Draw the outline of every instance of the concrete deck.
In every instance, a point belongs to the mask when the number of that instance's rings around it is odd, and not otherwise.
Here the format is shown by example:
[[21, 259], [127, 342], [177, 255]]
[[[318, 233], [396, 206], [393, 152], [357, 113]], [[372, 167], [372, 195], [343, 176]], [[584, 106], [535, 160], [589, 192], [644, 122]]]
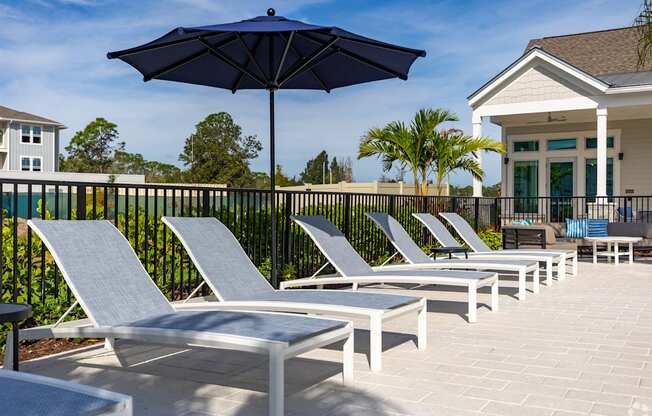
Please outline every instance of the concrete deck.
[[[652, 415], [652, 264], [620, 265], [580, 263], [580, 275], [546, 287], [537, 296], [529, 292], [527, 300], [519, 303], [515, 298], [516, 282], [510, 279], [501, 291], [501, 310], [495, 314], [483, 307], [477, 324], [468, 324], [464, 318], [466, 293], [461, 290], [434, 288], [399, 291], [429, 298], [429, 348], [423, 352], [416, 351], [413, 334], [416, 328], [416, 319], [400, 319], [387, 324], [391, 333], [385, 337], [384, 372], [375, 375], [368, 370], [367, 357], [368, 333], [363, 322], [356, 332], [356, 379], [354, 389], [340, 386], [340, 353], [334, 349], [318, 350], [287, 363], [287, 413], [294, 415], [556, 415]], [[266, 410], [267, 366], [265, 358], [242, 353], [202, 350], [184, 350], [120, 343], [116, 355], [97, 347], [24, 363], [22, 370], [80, 382], [132, 395], [137, 415], [263, 415]], [[488, 304], [489, 296], [486, 290], [478, 299]], [[394, 293], [395, 289], [376, 289]]]

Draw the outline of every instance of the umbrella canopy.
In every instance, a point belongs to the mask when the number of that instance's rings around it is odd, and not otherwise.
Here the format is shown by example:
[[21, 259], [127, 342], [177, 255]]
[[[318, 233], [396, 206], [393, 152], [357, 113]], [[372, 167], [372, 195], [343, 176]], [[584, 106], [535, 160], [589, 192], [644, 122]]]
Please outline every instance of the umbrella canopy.
[[108, 53], [108, 59], [120, 59], [137, 69], [146, 81], [157, 79], [222, 88], [235, 92], [242, 89], [264, 89], [269, 91], [270, 105], [270, 160], [271, 194], [272, 285], [277, 285], [276, 266], [276, 234], [274, 182], [275, 166], [274, 133], [274, 92], [279, 89], [307, 89], [329, 91], [336, 88], [391, 78], [405, 79], [414, 60], [425, 55], [425, 51], [402, 47], [367, 38], [333, 26], [313, 25], [275, 15], [274, 9], [268, 9], [267, 15], [232, 23], [195, 27], [180, 27], [149, 43], [129, 49]]

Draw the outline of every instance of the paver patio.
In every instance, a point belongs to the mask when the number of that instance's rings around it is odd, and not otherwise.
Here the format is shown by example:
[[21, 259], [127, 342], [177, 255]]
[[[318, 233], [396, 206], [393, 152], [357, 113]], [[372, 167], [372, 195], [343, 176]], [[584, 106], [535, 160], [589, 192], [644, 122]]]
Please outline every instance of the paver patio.
[[[525, 302], [516, 301], [517, 281], [508, 277], [508, 287], [501, 288], [500, 311], [494, 314], [486, 307], [480, 311], [478, 324], [468, 324], [462, 315], [466, 309], [466, 292], [452, 288], [426, 288], [399, 291], [429, 298], [429, 348], [423, 352], [416, 351], [413, 317], [391, 321], [388, 325], [391, 334], [385, 336], [384, 368], [382, 373], [370, 373], [367, 362], [368, 331], [356, 330], [356, 380], [353, 389], [340, 385], [340, 354], [335, 350], [320, 350], [287, 362], [287, 413], [294, 415], [517, 415], [652, 415], [652, 264], [621, 265], [593, 264], [581, 262], [579, 275], [546, 287], [537, 295], [530, 293]], [[261, 415], [266, 413], [267, 365], [265, 358], [238, 352], [178, 349], [118, 343], [117, 355], [96, 347], [24, 363], [22, 370], [79, 382], [133, 395], [136, 415]], [[479, 295], [479, 302], [489, 302], [488, 290]], [[395, 289], [384, 288], [376, 290], [386, 293]]]

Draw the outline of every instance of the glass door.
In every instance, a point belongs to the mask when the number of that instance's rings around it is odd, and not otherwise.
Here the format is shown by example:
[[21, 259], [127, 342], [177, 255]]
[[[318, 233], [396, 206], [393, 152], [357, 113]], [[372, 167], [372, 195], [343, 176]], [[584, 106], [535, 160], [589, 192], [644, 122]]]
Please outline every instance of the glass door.
[[572, 198], [575, 192], [575, 159], [555, 159], [548, 162], [548, 188], [550, 199], [550, 222], [564, 222], [566, 218], [573, 218], [573, 209]]
[[514, 213], [529, 214], [538, 212], [538, 202], [537, 197], [539, 196], [538, 189], [538, 161], [514, 161], [513, 178]]

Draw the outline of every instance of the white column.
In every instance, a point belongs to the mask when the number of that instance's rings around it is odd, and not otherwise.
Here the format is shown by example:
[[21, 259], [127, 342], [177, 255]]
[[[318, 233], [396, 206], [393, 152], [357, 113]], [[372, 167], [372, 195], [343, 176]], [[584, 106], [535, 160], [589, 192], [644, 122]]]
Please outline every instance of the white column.
[[605, 197], [607, 194], [607, 112], [607, 108], [599, 108], [596, 110], [597, 120], [597, 186], [596, 191], [598, 197]]
[[[482, 117], [473, 114], [472, 120], [472, 124], [473, 128], [472, 131], [473, 137], [482, 137]], [[482, 180], [477, 179], [473, 177], [473, 197], [482, 197]], [[482, 164], [482, 155], [483, 154], [479, 153], [476, 155], [476, 159], [481, 166]]]

